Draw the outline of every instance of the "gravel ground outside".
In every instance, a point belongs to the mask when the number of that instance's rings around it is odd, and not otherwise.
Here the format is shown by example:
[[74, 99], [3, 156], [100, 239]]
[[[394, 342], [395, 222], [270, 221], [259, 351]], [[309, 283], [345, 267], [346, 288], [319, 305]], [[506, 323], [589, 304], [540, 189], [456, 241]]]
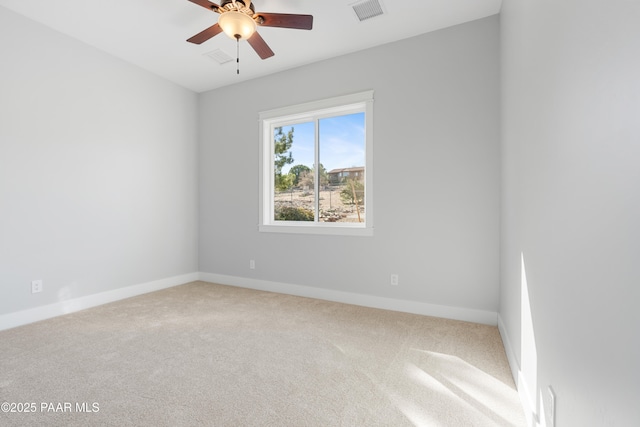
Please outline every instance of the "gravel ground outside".
[[[358, 222], [358, 213], [355, 205], [343, 202], [340, 193], [345, 186], [326, 186], [320, 193], [320, 222]], [[274, 200], [276, 206], [285, 206], [300, 207], [314, 211], [314, 195], [313, 190], [298, 189], [294, 188], [285, 192], [276, 192]], [[365, 220], [364, 206], [359, 206], [361, 223]]]

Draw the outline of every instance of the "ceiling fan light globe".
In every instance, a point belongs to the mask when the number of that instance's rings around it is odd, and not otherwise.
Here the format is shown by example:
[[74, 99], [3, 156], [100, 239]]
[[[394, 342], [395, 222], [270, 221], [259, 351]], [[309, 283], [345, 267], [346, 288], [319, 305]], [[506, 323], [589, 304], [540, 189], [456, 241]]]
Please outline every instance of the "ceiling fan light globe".
[[243, 13], [234, 11], [223, 12], [219, 18], [218, 23], [222, 29], [230, 38], [235, 39], [239, 38], [242, 39], [247, 39], [251, 37], [257, 29], [257, 24], [251, 17]]

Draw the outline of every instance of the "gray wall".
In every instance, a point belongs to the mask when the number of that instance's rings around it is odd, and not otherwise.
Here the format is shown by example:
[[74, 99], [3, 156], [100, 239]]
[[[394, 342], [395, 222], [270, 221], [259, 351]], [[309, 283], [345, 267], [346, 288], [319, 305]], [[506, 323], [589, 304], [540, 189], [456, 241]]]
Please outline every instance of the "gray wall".
[[[195, 94], [0, 7], [0, 51], [3, 55], [0, 70], [0, 315], [60, 301], [197, 271], [197, 98]], [[33, 295], [29, 292], [32, 279], [44, 279], [44, 292]]]
[[[200, 234], [199, 271], [451, 306], [497, 311], [499, 272], [499, 22], [496, 16], [310, 65], [202, 94], [200, 98]], [[374, 185], [375, 237], [352, 237], [258, 233], [258, 112], [266, 110], [370, 89], [375, 90], [374, 153]], [[400, 274], [400, 286], [390, 287], [389, 274]], [[256, 270], [249, 270], [249, 259], [256, 259]]]
[[[640, 312], [637, 307], [640, 295], [640, 117], [640, 3], [622, 0], [600, 1], [551, 1], [523, 2], [506, 0], [501, 13], [502, 63], [502, 134], [503, 144], [502, 275], [500, 313], [514, 354], [531, 389], [534, 411], [540, 406], [541, 420], [548, 416], [547, 385], [555, 388], [558, 426], [640, 426]], [[521, 256], [524, 260], [528, 290], [522, 295]], [[522, 350], [531, 345], [535, 352]], [[534, 330], [526, 326], [530, 320]]]

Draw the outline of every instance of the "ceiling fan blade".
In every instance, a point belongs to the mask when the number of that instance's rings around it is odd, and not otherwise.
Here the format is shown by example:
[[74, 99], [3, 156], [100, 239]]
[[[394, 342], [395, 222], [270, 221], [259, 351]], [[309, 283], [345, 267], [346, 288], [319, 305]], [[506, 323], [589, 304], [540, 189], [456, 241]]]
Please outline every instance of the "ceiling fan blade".
[[207, 0], [188, 0], [207, 9], [212, 10], [215, 12], [217, 12], [220, 6]]
[[258, 32], [255, 32], [247, 41], [260, 57], [262, 59], [266, 59], [270, 57], [274, 56], [274, 53], [264, 40], [259, 34]]
[[208, 40], [221, 32], [222, 32], [222, 28], [217, 23], [212, 26], [193, 36], [186, 41], [196, 44], [200, 44]]
[[262, 26], [287, 28], [311, 30], [313, 25], [313, 16], [311, 15], [288, 14], [274, 13], [257, 13], [258, 16], [257, 23]]

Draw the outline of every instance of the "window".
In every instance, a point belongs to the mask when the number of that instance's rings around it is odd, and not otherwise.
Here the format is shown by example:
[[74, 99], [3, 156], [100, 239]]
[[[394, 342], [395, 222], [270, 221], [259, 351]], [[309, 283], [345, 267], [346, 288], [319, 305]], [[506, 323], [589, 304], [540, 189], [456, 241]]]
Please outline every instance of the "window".
[[260, 231], [276, 232], [357, 235], [372, 235], [373, 225], [372, 200], [372, 151], [373, 91], [363, 92], [260, 113], [260, 155], [261, 159], [260, 212]]

